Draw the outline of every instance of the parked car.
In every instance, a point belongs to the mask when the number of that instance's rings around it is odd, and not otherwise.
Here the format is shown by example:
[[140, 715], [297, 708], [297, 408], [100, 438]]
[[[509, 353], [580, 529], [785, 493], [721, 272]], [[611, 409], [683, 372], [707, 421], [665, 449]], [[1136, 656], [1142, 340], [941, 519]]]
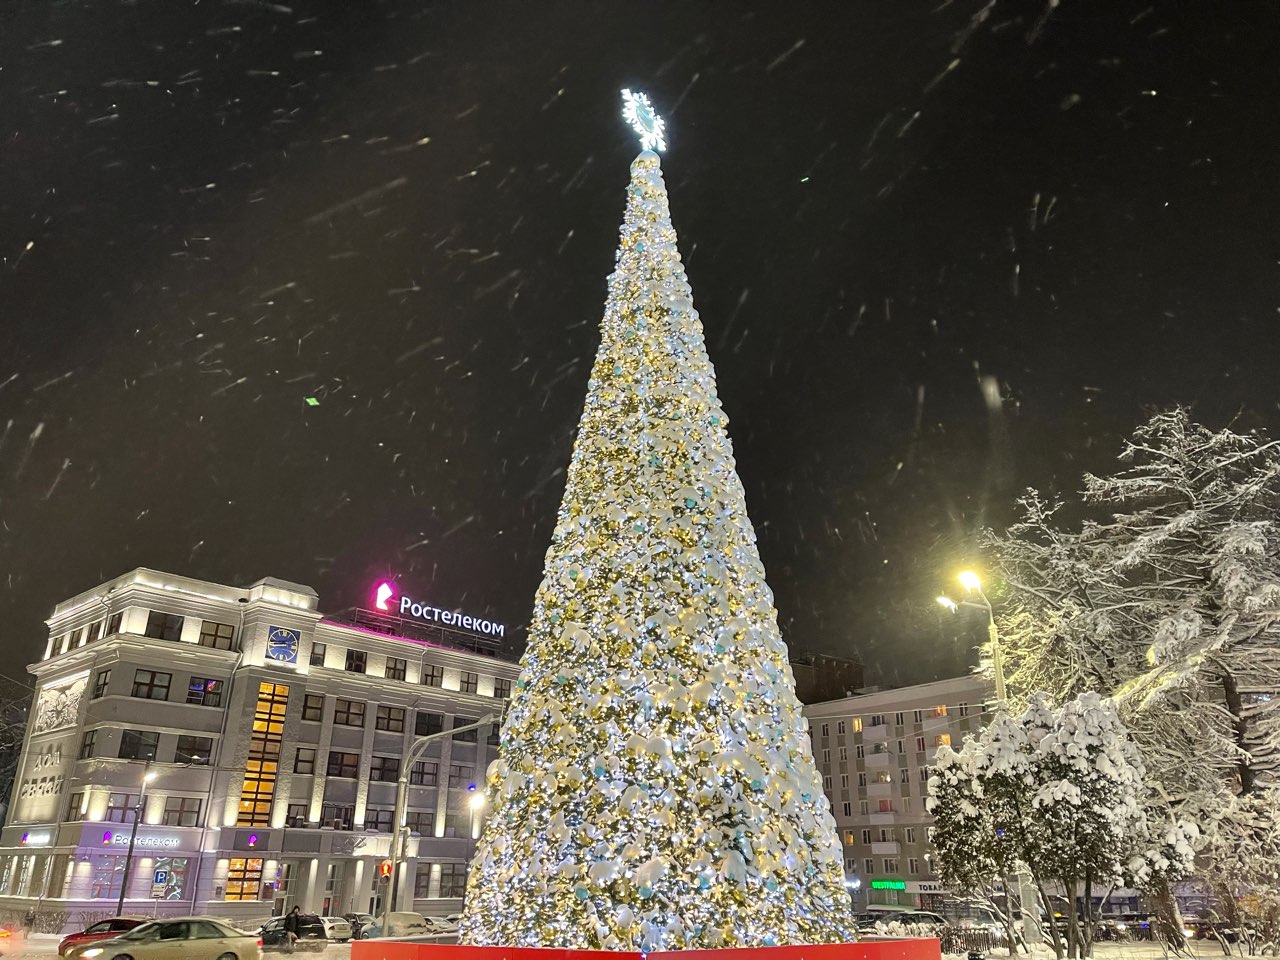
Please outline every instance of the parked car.
[[185, 960], [261, 960], [261, 939], [233, 928], [218, 919], [206, 917], [190, 917], [181, 919], [148, 921], [117, 937], [71, 946], [65, 955], [70, 960]]
[[424, 916], [424, 919], [433, 932], [438, 932], [444, 934], [456, 934], [458, 931], [458, 923], [446, 917], [428, 916]]
[[[328, 938], [322, 918], [314, 915], [298, 914], [297, 940], [292, 949], [321, 952], [328, 946]], [[276, 917], [269, 920], [262, 928], [260, 933], [263, 949], [270, 951], [290, 950], [289, 936], [284, 926], [285, 917]]]
[[147, 922], [150, 918], [121, 916], [97, 922], [79, 932], [68, 935], [58, 945], [58, 956], [65, 956], [68, 950], [73, 946], [109, 939], [119, 936]]
[[367, 935], [366, 931], [376, 922], [373, 916], [367, 913], [349, 913], [342, 916], [348, 921], [351, 926], [353, 939], [364, 939]]
[[414, 937], [429, 936], [453, 931], [444, 931], [434, 923], [430, 923], [423, 915], [412, 912], [400, 911], [402, 912], [391, 912], [386, 918], [387, 932], [383, 932], [383, 916], [376, 917], [373, 924], [364, 931], [363, 938], [374, 938], [386, 936], [395, 937]]
[[326, 916], [320, 918], [325, 930], [328, 940], [335, 942], [346, 942], [351, 940], [353, 936], [353, 929], [349, 921], [342, 917]]

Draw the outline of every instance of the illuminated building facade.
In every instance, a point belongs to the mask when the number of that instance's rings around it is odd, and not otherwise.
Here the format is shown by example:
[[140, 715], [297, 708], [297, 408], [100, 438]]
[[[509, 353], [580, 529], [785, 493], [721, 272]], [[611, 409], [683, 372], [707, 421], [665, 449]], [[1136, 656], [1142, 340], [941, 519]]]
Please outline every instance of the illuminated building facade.
[[[269, 578], [240, 589], [140, 568], [57, 605], [52, 615], [45, 657], [29, 668], [36, 679], [33, 707], [6, 825], [0, 833], [0, 910], [66, 911], [71, 925], [91, 914], [111, 914], [120, 892], [135, 811], [141, 806], [125, 912], [200, 913], [250, 920], [299, 905], [318, 913], [369, 912], [381, 902], [376, 867], [389, 853], [399, 760], [415, 737], [461, 727], [503, 709], [519, 668], [499, 656], [501, 625], [456, 613], [401, 618], [393, 584], [377, 584], [376, 608], [325, 617], [310, 587]], [[480, 823], [468, 800], [494, 753], [495, 738], [482, 729], [439, 740], [409, 773], [406, 861], [400, 873], [397, 903], [432, 915], [456, 912]]]

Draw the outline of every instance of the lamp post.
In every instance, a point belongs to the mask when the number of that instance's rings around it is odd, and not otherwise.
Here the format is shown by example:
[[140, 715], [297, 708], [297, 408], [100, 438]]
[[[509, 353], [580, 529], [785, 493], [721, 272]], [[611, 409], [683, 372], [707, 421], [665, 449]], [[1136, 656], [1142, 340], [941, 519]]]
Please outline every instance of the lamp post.
[[[488, 714], [472, 724], [416, 738], [404, 758], [397, 784], [390, 858], [391, 867], [388, 879], [388, 887], [383, 903], [381, 935], [386, 936], [389, 930], [389, 919], [398, 883], [400, 861], [403, 857], [407, 795], [412, 766], [422, 755], [431, 743], [501, 721], [500, 714]], [[484, 803], [484, 795], [477, 792], [470, 800], [470, 808], [476, 812]]]
[[147, 786], [154, 781], [157, 775], [154, 771], [147, 770], [142, 777], [138, 802], [135, 807], [133, 821], [128, 844], [116, 914], [122, 915], [129, 884], [135, 842], [139, 824], [144, 812]]
[[[958, 602], [944, 595], [937, 598], [937, 602], [955, 613], [960, 606], [974, 607], [984, 611], [987, 619], [988, 638], [992, 653], [992, 662], [997, 710], [1006, 709], [1006, 688], [1001, 645], [992, 605], [982, 590], [980, 578], [974, 571], [961, 571], [957, 578], [965, 591], [966, 598]], [[1014, 866], [1014, 872], [1004, 880], [1006, 893], [1006, 907], [1012, 924], [1012, 892], [1016, 886], [1020, 904], [1037, 903], [1037, 896], [1024, 867]], [[1023, 909], [1023, 938], [1028, 946], [1042, 942], [1039, 927], [1034, 910]], [[1012, 956], [1013, 947], [1011, 943], [1010, 948]]]

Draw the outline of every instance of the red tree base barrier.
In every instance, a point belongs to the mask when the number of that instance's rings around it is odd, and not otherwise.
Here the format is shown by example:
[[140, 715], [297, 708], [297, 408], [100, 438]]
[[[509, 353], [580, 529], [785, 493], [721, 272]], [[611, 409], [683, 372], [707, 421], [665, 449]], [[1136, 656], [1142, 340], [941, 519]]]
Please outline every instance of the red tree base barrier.
[[930, 938], [872, 939], [858, 942], [793, 946], [670, 951], [645, 954], [639, 951], [606, 951], [553, 948], [475, 946], [382, 940], [354, 941], [351, 947], [351, 960], [941, 960], [939, 940]]

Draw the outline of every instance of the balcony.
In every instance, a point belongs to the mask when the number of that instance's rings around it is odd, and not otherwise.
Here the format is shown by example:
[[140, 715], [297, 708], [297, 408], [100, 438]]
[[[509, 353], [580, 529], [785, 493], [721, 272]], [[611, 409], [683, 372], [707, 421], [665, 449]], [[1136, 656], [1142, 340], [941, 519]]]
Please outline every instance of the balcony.
[[867, 752], [864, 757], [865, 763], [867, 769], [886, 769], [890, 764], [893, 755], [888, 750]]
[[863, 727], [863, 738], [864, 742], [883, 742], [888, 738], [890, 729], [887, 724], [879, 724], [877, 725], [868, 725]]
[[891, 782], [885, 783], [871, 782], [867, 788], [869, 798], [888, 798], [893, 796], [893, 785]]
[[871, 852], [876, 855], [899, 855], [899, 843], [896, 841], [876, 841], [871, 844]]
[[868, 815], [868, 823], [873, 826], [885, 826], [895, 824], [896, 813], [892, 811], [886, 812], [873, 812]]

